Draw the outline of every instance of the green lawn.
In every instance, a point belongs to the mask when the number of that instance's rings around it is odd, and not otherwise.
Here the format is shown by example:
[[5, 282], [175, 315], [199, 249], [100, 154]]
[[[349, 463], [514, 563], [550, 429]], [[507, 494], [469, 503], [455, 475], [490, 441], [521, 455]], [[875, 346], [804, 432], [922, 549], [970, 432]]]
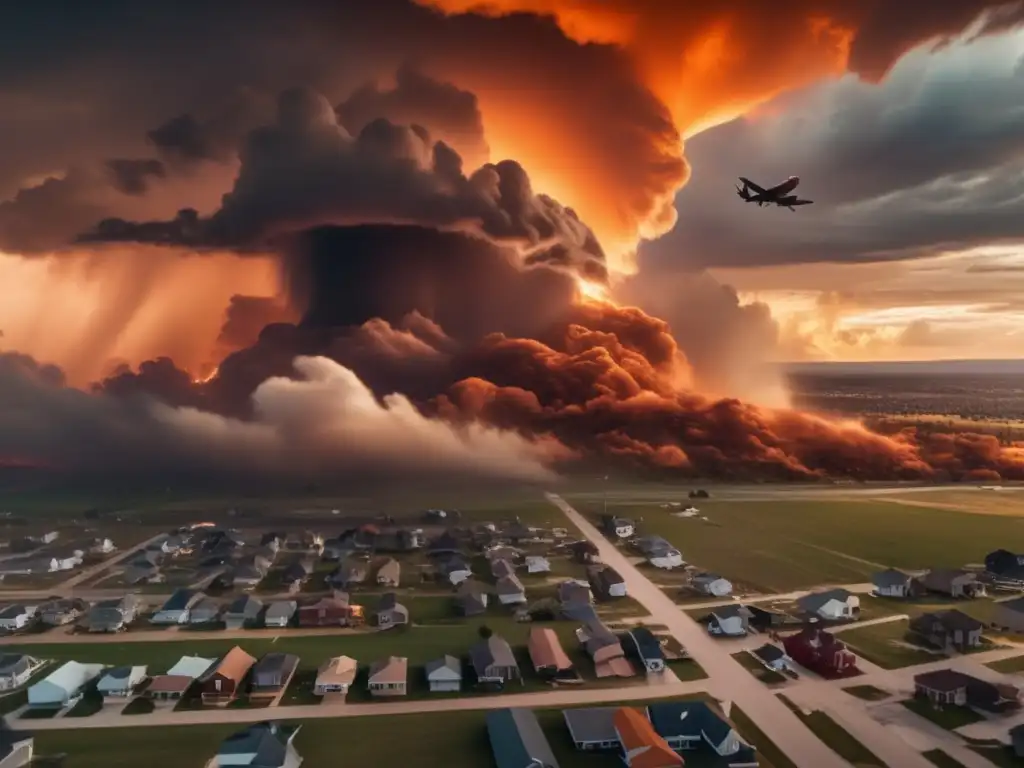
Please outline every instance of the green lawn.
[[878, 701], [889, 697], [891, 694], [886, 691], [870, 685], [860, 685], [843, 688], [842, 690], [847, 693], [860, 699], [867, 701]]
[[909, 646], [905, 638], [909, 625], [907, 621], [895, 621], [842, 631], [838, 636], [857, 654], [885, 669], [895, 669], [938, 660], [944, 656]]
[[1003, 745], [982, 746], [978, 745], [973, 745], [968, 747], [972, 751], [988, 760], [999, 768], [1020, 768], [1021, 761], [1010, 747]]
[[[378, 717], [374, 716], [319, 719], [304, 721], [294, 744], [308, 766], [338, 765], [340, 745], [344, 745], [344, 764], [353, 768], [410, 764], [410, 748], [429, 751], [414, 761], [417, 766], [457, 766], [461, 768], [493, 768], [493, 760], [485, 728], [485, 710]], [[239, 724], [200, 726], [150, 727], [48, 731], [36, 733], [35, 749], [38, 756], [67, 753], [66, 768], [134, 768], [143, 764], [150, 768], [201, 768], [226, 736], [240, 728]], [[538, 717], [562, 768], [621, 768], [621, 759], [613, 754], [578, 753], [572, 744], [560, 710], [537, 710]], [[739, 732], [756, 744], [772, 762], [761, 761], [762, 768], [791, 768], [793, 763], [770, 756], [774, 750], [761, 734], [749, 731], [749, 721], [741, 712], [736, 718]], [[695, 755], [686, 764], [698, 768], [711, 764]]]
[[923, 756], [939, 768], [965, 768], [962, 763], [956, 760], [946, 753], [939, 749], [936, 749], [921, 753]]
[[759, 768], [797, 768], [795, 763], [772, 742], [739, 707], [733, 705], [730, 714], [730, 718], [743, 738], [757, 748], [759, 757]]
[[767, 668], [755, 657], [748, 652], [742, 651], [731, 656], [736, 660], [756, 678], [765, 684], [772, 684], [784, 682], [787, 678], [780, 673]]
[[1008, 674], [1013, 673], [1019, 673], [1024, 672], [1024, 655], [1020, 655], [989, 663], [987, 666], [995, 671]]
[[984, 720], [984, 717], [967, 707], [951, 706], [937, 708], [929, 701], [918, 699], [909, 699], [899, 703], [916, 714], [947, 730], [952, 730]]
[[[733, 501], [703, 500], [696, 503], [709, 520], [674, 518], [655, 502], [644, 504], [611, 501], [608, 511], [638, 519], [643, 532], [661, 534], [681, 548], [685, 558], [702, 568], [720, 572], [739, 586], [746, 586], [767, 592], [792, 590], [821, 584], [864, 582], [881, 565], [906, 568], [955, 567], [978, 561], [999, 542], [1013, 539], [1024, 533], [1024, 518], [980, 515], [943, 509], [904, 505], [883, 500], [823, 500]], [[599, 516], [603, 506], [601, 501], [569, 498], [591, 516]]]
[[844, 759], [857, 766], [876, 766], [880, 768], [888, 768], [885, 764], [865, 746], [846, 731], [828, 715], [821, 711], [814, 711], [806, 714], [785, 696], [780, 694], [779, 697], [822, 742]]

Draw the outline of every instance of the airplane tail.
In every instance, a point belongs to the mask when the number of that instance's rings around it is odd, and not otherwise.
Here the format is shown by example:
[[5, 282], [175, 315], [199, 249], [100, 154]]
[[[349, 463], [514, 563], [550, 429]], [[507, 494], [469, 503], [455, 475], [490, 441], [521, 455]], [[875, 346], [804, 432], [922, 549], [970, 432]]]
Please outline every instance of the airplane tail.
[[751, 196], [745, 184], [742, 188], [738, 185], [736, 185], [736, 189], [738, 196], [742, 199], [746, 201], [751, 201]]

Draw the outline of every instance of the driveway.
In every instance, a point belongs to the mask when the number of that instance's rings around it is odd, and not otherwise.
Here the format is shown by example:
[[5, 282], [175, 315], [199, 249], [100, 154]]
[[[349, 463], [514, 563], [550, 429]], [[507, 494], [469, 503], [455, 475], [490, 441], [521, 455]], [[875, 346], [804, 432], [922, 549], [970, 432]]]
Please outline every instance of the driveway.
[[[602, 561], [616, 569], [626, 582], [628, 594], [646, 608], [656, 622], [663, 624], [703, 668], [710, 678], [708, 689], [742, 709], [775, 744], [800, 768], [848, 768], [849, 764], [830, 749], [805, 727], [795, 714], [768, 689], [753, 679], [748, 671], [737, 662], [691, 618], [647, 578], [587, 520], [562, 498], [548, 493], [547, 498], [561, 510], [597, 548]], [[899, 768], [918, 768], [915, 762], [907, 762]], [[935, 768], [926, 762], [920, 768]]]

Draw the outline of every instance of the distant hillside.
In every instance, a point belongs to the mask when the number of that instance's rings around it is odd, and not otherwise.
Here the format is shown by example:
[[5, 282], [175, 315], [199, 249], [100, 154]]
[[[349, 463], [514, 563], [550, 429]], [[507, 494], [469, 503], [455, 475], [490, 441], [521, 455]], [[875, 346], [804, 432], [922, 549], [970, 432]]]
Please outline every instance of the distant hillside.
[[1024, 375], [1024, 360], [949, 360], [882, 362], [835, 362], [789, 363], [779, 365], [786, 374], [803, 374], [835, 376], [924, 375], [932, 375], [940, 377], [966, 375]]

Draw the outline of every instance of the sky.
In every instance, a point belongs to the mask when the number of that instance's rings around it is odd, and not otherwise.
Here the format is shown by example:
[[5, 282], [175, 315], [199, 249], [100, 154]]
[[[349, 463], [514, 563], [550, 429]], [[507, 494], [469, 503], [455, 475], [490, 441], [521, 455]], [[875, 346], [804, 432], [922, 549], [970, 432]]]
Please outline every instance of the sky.
[[[723, 344], [771, 361], [932, 359], [1018, 356], [1024, 353], [1024, 323], [1019, 296], [1024, 277], [1024, 40], [1018, 7], [979, 17], [987, 2], [936, 3], [931, 12], [897, 13], [874, 3], [794, 2], [784, 14], [752, 1], [677, 12], [658, 3], [519, 0], [486, 4], [483, 16], [457, 14], [478, 2], [387, 2], [378, 12], [331, 11], [326, 3], [306, 2], [289, 12], [258, 2], [243, 21], [224, 3], [218, 13], [197, 3], [157, 4], [134, 16], [114, 0], [90, 8], [50, 0], [16, 12], [0, 54], [0, 143], [0, 331], [5, 345], [63, 365], [80, 381], [162, 354], [182, 360], [190, 369], [208, 371], [222, 353], [220, 323], [233, 295], [274, 297], [283, 291], [275, 264], [225, 253], [192, 260], [135, 244], [130, 255], [67, 248], [76, 235], [105, 217], [165, 218], [182, 206], [210, 212], [233, 183], [239, 139], [271, 110], [276, 89], [297, 84], [318, 87], [338, 103], [347, 97], [352, 120], [384, 104], [393, 118], [424, 118], [415, 70], [389, 92], [403, 64], [456, 86], [430, 126], [472, 165], [512, 156], [530, 172], [534, 186], [579, 211], [607, 252], [615, 297], [661, 314], [682, 335], [698, 336], [702, 322], [740, 330]], [[740, 174], [768, 186], [793, 174], [803, 179], [798, 192], [816, 202], [795, 212], [741, 205], [731, 186]], [[46, 9], [66, 11], [68, 22], [51, 26]], [[189, 37], [218, 43], [196, 54]], [[681, 306], [696, 303], [705, 310], [695, 319]], [[458, 88], [479, 104], [466, 112]]]

